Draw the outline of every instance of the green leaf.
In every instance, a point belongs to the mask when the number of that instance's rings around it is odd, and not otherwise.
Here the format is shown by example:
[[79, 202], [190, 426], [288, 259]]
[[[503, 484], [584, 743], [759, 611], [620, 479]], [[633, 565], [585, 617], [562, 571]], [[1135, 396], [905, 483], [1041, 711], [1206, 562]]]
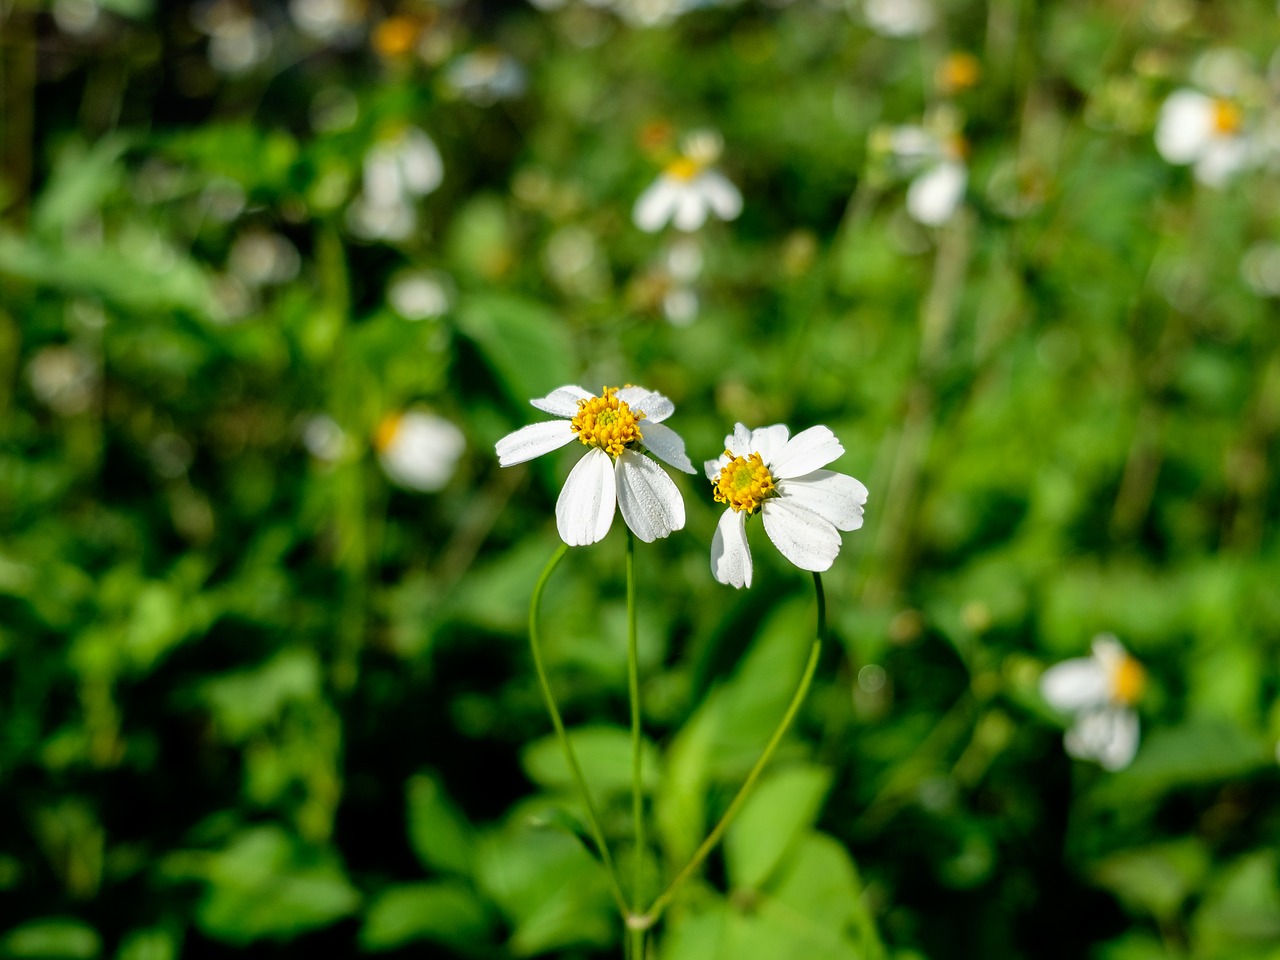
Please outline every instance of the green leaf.
[[796, 843], [793, 854], [783, 863], [770, 889], [770, 896], [779, 905], [835, 935], [844, 935], [852, 929], [862, 941], [862, 956], [867, 960], [883, 957], [884, 951], [873, 919], [863, 901], [863, 888], [849, 853], [838, 841], [824, 834], [812, 832], [805, 835]]
[[156, 928], [133, 931], [125, 936], [117, 952], [117, 960], [177, 960], [180, 954], [180, 938], [169, 930]]
[[196, 912], [197, 925], [208, 935], [232, 944], [243, 944], [264, 938], [287, 939], [306, 931], [326, 926], [356, 911], [361, 898], [347, 879], [336, 856], [328, 850], [310, 848], [274, 825], [242, 830], [223, 850], [212, 852], [181, 852], [168, 857], [162, 872], [173, 879], [199, 879], [207, 886]]
[[484, 835], [477, 844], [476, 879], [482, 890], [498, 904], [514, 929], [509, 948], [521, 957], [576, 944], [607, 945], [615, 939], [617, 921], [605, 870], [576, 840], [557, 831], [530, 827], [526, 816], [517, 811], [501, 830]]
[[[632, 785], [631, 731], [621, 727], [591, 726], [568, 730], [568, 736], [586, 780], [597, 797], [630, 790]], [[528, 776], [542, 787], [553, 790], [574, 789], [575, 782], [559, 738], [552, 734], [526, 746], [521, 755], [521, 763]], [[658, 758], [657, 751], [649, 741], [643, 740], [641, 755], [642, 784], [646, 790], [652, 790], [657, 780]]]
[[213, 314], [213, 301], [209, 277], [193, 261], [170, 256], [170, 251], [160, 258], [129, 248], [91, 247], [54, 250], [0, 231], [0, 273], [67, 294], [99, 297], [125, 310], [157, 314], [179, 309], [206, 319]]
[[424, 773], [410, 778], [406, 783], [407, 827], [411, 846], [422, 864], [427, 868], [469, 875], [473, 868], [474, 840], [470, 823], [449, 799], [437, 777]]
[[102, 943], [98, 933], [91, 927], [77, 920], [69, 918], [44, 918], [31, 921], [11, 930], [0, 939], [0, 956], [17, 960], [90, 960], [101, 953]]
[[467, 294], [460, 302], [457, 317], [459, 330], [474, 342], [493, 371], [509, 400], [524, 410], [529, 400], [571, 381], [574, 368], [572, 346], [563, 322], [536, 302], [515, 297], [489, 294]]
[[460, 883], [450, 881], [393, 886], [381, 891], [369, 906], [359, 936], [360, 946], [368, 951], [392, 949], [413, 941], [425, 939], [460, 946], [468, 946], [487, 936], [491, 927], [482, 901], [467, 887]]
[[320, 668], [314, 653], [306, 649], [296, 648], [283, 650], [270, 660], [255, 669], [229, 674], [208, 681], [200, 688], [200, 697], [211, 710], [224, 735], [232, 742], [242, 740], [277, 717], [287, 703], [297, 700], [312, 700], [320, 694]]
[[725, 854], [731, 885], [737, 889], [757, 889], [763, 886], [802, 831], [813, 824], [831, 782], [831, 773], [821, 766], [795, 765], [772, 773], [761, 779], [725, 833]]
[[64, 231], [76, 226], [86, 217], [98, 212], [107, 196], [119, 187], [123, 179], [123, 166], [119, 163], [127, 144], [122, 136], [108, 136], [92, 145], [73, 143], [62, 150], [33, 210], [32, 227], [34, 232], [48, 238], [55, 238]]
[[1248, 735], [1235, 725], [1218, 720], [1196, 718], [1176, 727], [1156, 729], [1148, 735], [1132, 765], [1104, 781], [1090, 797], [1095, 802], [1115, 805], [1132, 803], [1135, 799], [1156, 797], [1176, 788], [1237, 778], [1274, 763], [1274, 757], [1260, 740]]
[[1203, 843], [1196, 839], [1188, 839], [1117, 852], [1097, 863], [1092, 870], [1093, 880], [1111, 891], [1131, 909], [1148, 913], [1159, 920], [1172, 920], [1188, 896], [1200, 888], [1209, 870], [1210, 856]]
[[1280, 941], [1280, 880], [1277, 873], [1280, 864], [1275, 850], [1258, 850], [1241, 857], [1228, 867], [1207, 892], [1193, 919], [1197, 955], [1230, 957], [1238, 955], [1241, 948], [1258, 945], [1273, 946]]

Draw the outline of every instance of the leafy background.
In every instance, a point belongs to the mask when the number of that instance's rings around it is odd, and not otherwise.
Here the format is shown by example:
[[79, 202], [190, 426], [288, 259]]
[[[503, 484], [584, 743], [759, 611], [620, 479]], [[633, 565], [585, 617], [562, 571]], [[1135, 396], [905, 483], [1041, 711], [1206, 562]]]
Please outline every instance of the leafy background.
[[[544, 716], [523, 633], [531, 587], [557, 541], [551, 511], [572, 454], [499, 471], [493, 441], [540, 416], [524, 402], [562, 383], [643, 383], [669, 394], [694, 461], [715, 455], [732, 423], [829, 424], [849, 451], [837, 466], [870, 487], [867, 519], [826, 578], [833, 637], [798, 725], [702, 879], [685, 890], [658, 933], [657, 958], [1280, 957], [1277, 484], [1280, 360], [1276, 307], [1280, 190], [1272, 157], [1217, 191], [1159, 158], [1151, 138], [1159, 105], [1211, 47], [1235, 47], [1258, 78], [1250, 125], [1275, 128], [1277, 9], [1259, 2], [949, 0], [921, 38], [884, 37], [839, 2], [672, 4], [368, 3], [326, 38], [299, 28], [305, 5], [10, 0], [0, 6], [3, 176], [0, 196], [0, 956], [15, 957], [301, 956], [325, 952], [462, 957], [616, 957], [621, 936], [600, 868], [573, 836], [578, 806]], [[760, 749], [798, 678], [814, 617], [808, 581], [756, 540], [757, 586], [741, 594], [713, 582], [706, 567], [716, 508], [701, 477], [683, 479], [688, 529], [638, 554], [653, 879], [682, 865]], [[621, 857], [630, 859], [621, 532], [597, 546], [573, 552], [550, 585], [544, 614], [553, 678]], [[1064, 757], [1059, 719], [1036, 693], [1043, 666], [1084, 652], [1098, 631], [1112, 631], [1150, 670], [1138, 759], [1116, 775]], [[743, 190], [743, 216], [699, 230], [698, 316], [683, 326], [664, 319], [671, 238], [632, 227], [630, 206], [692, 128], [723, 135], [722, 169]], [[913, 123], [945, 101], [963, 120], [971, 176], [965, 204], [943, 228], [921, 228], [904, 211], [904, 183], [871, 145], [881, 125]], [[410, 125], [431, 135], [445, 170], [404, 239], [362, 240], [349, 218], [368, 150]], [[387, 414], [422, 406], [458, 424], [468, 446], [446, 488], [426, 495], [395, 487], [380, 469], [373, 440]], [[396, 310], [394, 284], [423, 272], [447, 301], [424, 318]], [[951, 95], [934, 78], [954, 50], [978, 57], [978, 84]], [[520, 66], [522, 83], [497, 91], [464, 80], [499, 55]], [[307, 425], [324, 414], [344, 437], [333, 456], [308, 452]]]

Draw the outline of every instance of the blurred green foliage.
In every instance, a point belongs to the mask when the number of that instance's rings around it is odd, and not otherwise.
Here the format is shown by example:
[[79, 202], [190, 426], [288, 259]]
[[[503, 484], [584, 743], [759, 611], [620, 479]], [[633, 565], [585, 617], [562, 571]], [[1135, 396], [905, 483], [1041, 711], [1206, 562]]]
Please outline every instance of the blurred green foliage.
[[[529, 594], [556, 541], [551, 509], [572, 455], [499, 471], [493, 441], [540, 416], [525, 402], [562, 384], [643, 383], [670, 396], [694, 463], [718, 454], [733, 423], [829, 424], [849, 451], [835, 466], [868, 484], [867, 518], [825, 579], [833, 637], [801, 718], [704, 873], [678, 897], [652, 944], [660, 960], [962, 957], [1244, 960], [1280, 957], [1280, 706], [1280, 495], [1274, 477], [1280, 427], [1278, 14], [1272, 2], [940, 0], [920, 35], [887, 36], [874, 1], [510, 3], [8, 1], [0, 19], [0, 957], [147, 960], [222, 955], [618, 956], [621, 927], [540, 700], [524, 635]], [[702, 477], [682, 478], [688, 529], [638, 552], [649, 850], [631, 844], [622, 534], [573, 553], [548, 588], [543, 619], [553, 682], [618, 856], [659, 891], [717, 819], [787, 705], [814, 628], [808, 585], [759, 537], [755, 588], [738, 594], [709, 577], [706, 552], [718, 513]], [[1150, 671], [1137, 760], [1114, 775], [1063, 756], [1062, 724], [1036, 690], [1044, 666], [1083, 653], [1100, 631], [1114, 632]], [[724, 138], [719, 166], [744, 196], [742, 216], [677, 239], [635, 228], [630, 208], [691, 131], [711, 126]], [[1152, 139], [1169, 92], [1224, 80], [1238, 96], [1250, 162], [1220, 185], [1162, 159]], [[937, 148], [967, 171], [960, 205], [938, 226], [918, 222], [891, 131], [920, 123], [964, 135]], [[387, 464], [411, 412], [452, 422], [466, 450], [415, 490]]]

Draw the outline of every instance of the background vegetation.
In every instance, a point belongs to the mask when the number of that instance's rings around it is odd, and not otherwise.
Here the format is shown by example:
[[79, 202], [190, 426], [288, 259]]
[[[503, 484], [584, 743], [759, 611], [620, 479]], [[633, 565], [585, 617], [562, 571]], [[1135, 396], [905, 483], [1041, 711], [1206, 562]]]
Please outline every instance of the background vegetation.
[[[552, 506], [573, 455], [500, 471], [493, 441], [540, 416], [525, 401], [561, 384], [641, 383], [669, 394], [694, 461], [717, 455], [732, 422], [830, 425], [872, 497], [826, 582], [834, 638], [797, 727], [703, 880], [686, 890], [656, 938], [658, 958], [1277, 958], [1280, 950], [1277, 457], [1280, 403], [1277, 9], [1262, 0], [946, 0], [920, 36], [887, 36], [868, 25], [876, 4], [569, 0], [557, 9], [502, 3], [6, 1], [0, 17], [0, 956], [142, 959], [225, 956], [617, 957], [621, 936], [599, 867], [567, 830], [577, 807], [541, 705], [523, 631], [529, 592], [556, 543]], [[680, 866], [758, 752], [798, 677], [813, 622], [811, 587], [760, 539], [755, 588], [738, 593], [711, 580], [706, 553], [718, 512], [702, 477], [683, 478], [688, 529], [638, 553], [655, 872]], [[546, 630], [554, 681], [619, 845], [628, 837], [623, 546], [619, 526], [600, 546], [573, 551], [547, 591]], [[1062, 723], [1036, 692], [1044, 666], [1083, 653], [1099, 631], [1114, 632], [1150, 671], [1138, 758], [1115, 775], [1063, 755]], [[1224, 47], [1240, 75], [1250, 166], [1216, 189], [1161, 159], [1151, 136], [1162, 101]], [[740, 219], [706, 224], [684, 247], [633, 227], [630, 207], [692, 129], [723, 136], [721, 168], [744, 194]], [[969, 189], [945, 225], [922, 227], [904, 208], [907, 180], [882, 131], [927, 118], [964, 134]], [[460, 428], [466, 449], [433, 493], [394, 484], [380, 464], [397, 411], [429, 410]], [[366, 165], [414, 127], [439, 148], [442, 177], [395, 176], [400, 194], [370, 213]], [[954, 52], [974, 56], [973, 84], [946, 79]]]

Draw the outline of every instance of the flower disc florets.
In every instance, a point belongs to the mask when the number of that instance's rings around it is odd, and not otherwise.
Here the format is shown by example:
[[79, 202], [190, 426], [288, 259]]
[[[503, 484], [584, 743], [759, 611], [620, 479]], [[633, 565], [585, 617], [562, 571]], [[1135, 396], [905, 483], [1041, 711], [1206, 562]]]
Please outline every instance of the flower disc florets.
[[584, 445], [598, 447], [615, 458], [628, 447], [638, 443], [643, 439], [638, 422], [646, 417], [643, 411], [633, 411], [627, 402], [616, 397], [617, 388], [605, 387], [600, 396], [582, 399], [578, 403], [578, 411], [571, 421], [571, 430]]
[[724, 455], [732, 458], [720, 471], [713, 482], [715, 502], [728, 504], [733, 510], [751, 515], [758, 511], [765, 500], [778, 495], [775, 479], [764, 464], [760, 453], [752, 453], [745, 457], [735, 456], [727, 449]]
[[1113, 702], [1119, 705], [1131, 707], [1138, 703], [1146, 686], [1146, 671], [1139, 661], [1126, 653], [1122, 653], [1112, 666], [1110, 681], [1110, 692]]

